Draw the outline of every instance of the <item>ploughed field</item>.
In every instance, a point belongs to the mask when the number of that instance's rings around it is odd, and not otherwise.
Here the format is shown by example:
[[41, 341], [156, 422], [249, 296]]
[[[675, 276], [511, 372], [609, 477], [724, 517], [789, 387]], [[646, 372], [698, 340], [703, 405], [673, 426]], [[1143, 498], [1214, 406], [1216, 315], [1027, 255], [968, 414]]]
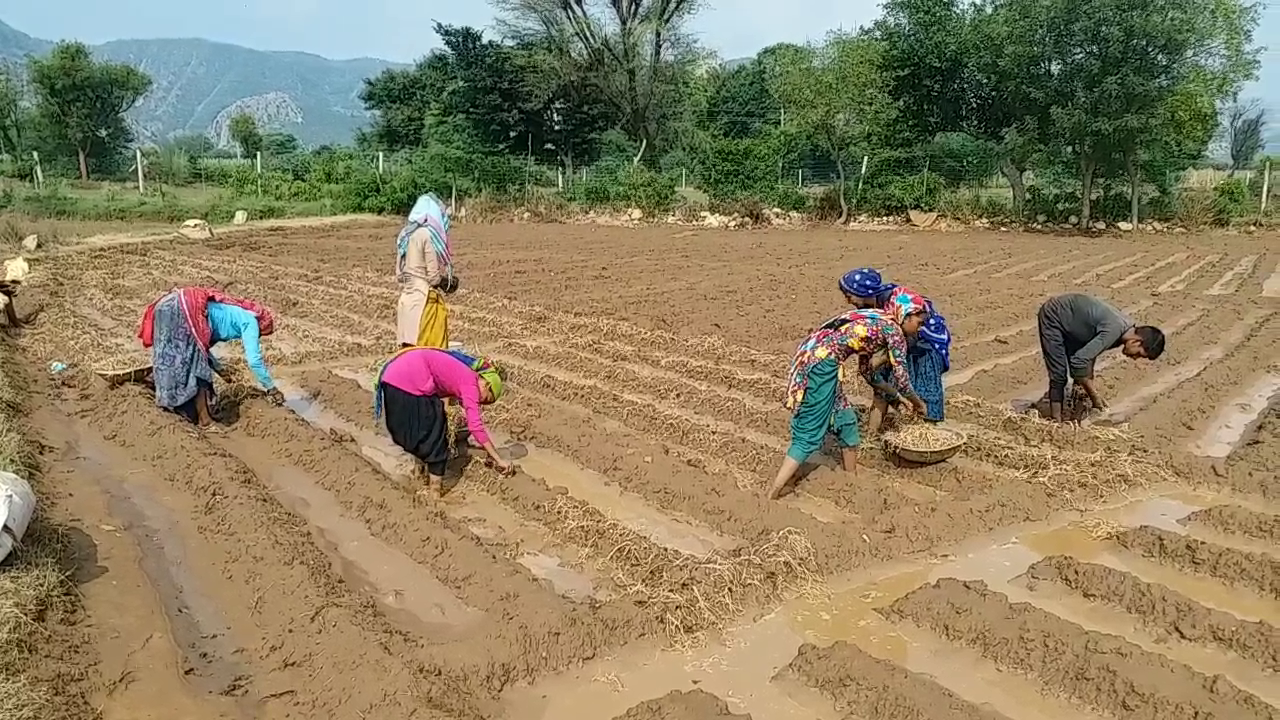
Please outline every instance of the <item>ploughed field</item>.
[[[35, 423], [45, 431], [57, 512], [77, 517], [97, 547], [96, 571], [83, 579], [96, 669], [85, 687], [106, 716], [266, 718], [861, 718], [1280, 718], [1280, 439], [1280, 240], [1228, 235], [1085, 239], [1011, 233], [714, 232], [665, 227], [460, 225], [454, 245], [463, 289], [450, 300], [452, 335], [508, 367], [512, 392], [486, 415], [522, 470], [507, 480], [473, 463], [444, 499], [424, 497], [370, 413], [373, 365], [394, 346], [393, 222], [248, 232], [205, 243], [163, 241], [90, 248], [32, 260], [47, 313], [20, 341], [32, 359], [75, 366], [51, 382]], [[787, 443], [788, 416], [780, 401], [790, 353], [810, 328], [842, 309], [837, 276], [865, 264], [932, 297], [955, 333], [948, 414], [971, 438], [959, 457], [934, 467], [900, 470], [871, 450], [855, 478], [825, 459], [781, 502], [762, 499]], [[240, 386], [221, 388], [231, 432], [198, 437], [158, 410], [144, 387], [103, 388], [83, 368], [126, 366], [144, 356], [134, 336], [141, 308], [171, 285], [215, 281], [273, 307], [279, 331], [263, 345], [289, 402], [275, 409]], [[1098, 368], [1111, 408], [1087, 427], [1056, 427], [1014, 412], [1045, 391], [1034, 313], [1046, 295], [1075, 290], [1097, 293], [1169, 333], [1166, 356], [1148, 365], [1108, 354]]]

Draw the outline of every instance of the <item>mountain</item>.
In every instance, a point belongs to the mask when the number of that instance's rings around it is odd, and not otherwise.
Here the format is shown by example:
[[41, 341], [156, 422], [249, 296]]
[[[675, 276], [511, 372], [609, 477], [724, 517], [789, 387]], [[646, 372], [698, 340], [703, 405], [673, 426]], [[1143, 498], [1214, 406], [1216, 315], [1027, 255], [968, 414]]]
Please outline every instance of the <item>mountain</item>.
[[[243, 111], [254, 115], [263, 128], [292, 133], [305, 145], [350, 142], [356, 130], [368, 123], [368, 116], [357, 96], [364, 79], [401, 64], [371, 58], [332, 60], [308, 53], [259, 51], [235, 45], [199, 39], [116, 40], [91, 47], [97, 57], [138, 67], [154, 80], [153, 90], [129, 113], [140, 140], [159, 141], [176, 134], [206, 133], [222, 146], [229, 142], [226, 130], [230, 117]], [[19, 59], [28, 54], [44, 54], [54, 43], [31, 37], [0, 21], [0, 59]]]

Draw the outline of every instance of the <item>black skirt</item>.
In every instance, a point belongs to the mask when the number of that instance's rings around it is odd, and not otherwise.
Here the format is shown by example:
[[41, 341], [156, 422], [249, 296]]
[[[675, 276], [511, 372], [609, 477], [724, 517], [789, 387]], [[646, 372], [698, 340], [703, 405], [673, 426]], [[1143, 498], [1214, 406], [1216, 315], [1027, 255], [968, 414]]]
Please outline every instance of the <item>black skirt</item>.
[[383, 397], [383, 410], [387, 429], [393, 441], [401, 448], [425, 464], [430, 475], [443, 476], [450, 449], [448, 443], [448, 421], [443, 400], [439, 397], [414, 395], [384, 382], [380, 386]]

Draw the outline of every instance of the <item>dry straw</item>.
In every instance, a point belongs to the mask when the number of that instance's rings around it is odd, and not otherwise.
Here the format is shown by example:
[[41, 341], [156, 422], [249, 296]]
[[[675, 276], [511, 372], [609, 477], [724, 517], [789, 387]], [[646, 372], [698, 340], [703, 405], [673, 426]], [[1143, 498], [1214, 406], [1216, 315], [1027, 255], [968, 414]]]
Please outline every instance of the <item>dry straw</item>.
[[685, 650], [704, 642], [706, 630], [725, 628], [730, 621], [743, 615], [751, 603], [776, 603], [796, 594], [817, 598], [825, 595], [825, 585], [816, 569], [814, 549], [803, 532], [793, 528], [781, 530], [764, 543], [728, 551], [717, 550], [699, 558], [658, 545], [595, 508], [563, 494], [546, 503], [545, 510], [557, 519], [556, 532], [597, 558], [600, 566], [608, 569], [621, 595], [658, 612], [672, 645]]

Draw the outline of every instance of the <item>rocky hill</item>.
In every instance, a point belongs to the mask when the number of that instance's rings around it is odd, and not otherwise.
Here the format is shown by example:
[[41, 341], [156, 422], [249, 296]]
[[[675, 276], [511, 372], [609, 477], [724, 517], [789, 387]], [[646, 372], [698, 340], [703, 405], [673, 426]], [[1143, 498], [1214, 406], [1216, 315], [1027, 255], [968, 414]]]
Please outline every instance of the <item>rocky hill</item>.
[[[92, 48], [98, 57], [137, 66], [153, 78], [154, 88], [131, 113], [131, 120], [144, 140], [156, 141], [175, 134], [207, 133], [217, 141], [226, 143], [226, 124], [230, 116], [244, 110], [256, 116], [265, 128], [293, 133], [306, 145], [349, 142], [357, 129], [367, 123], [367, 116], [357, 96], [364, 79], [396, 64], [377, 59], [333, 60], [302, 52], [268, 52], [200, 39], [115, 40]], [[0, 59], [18, 59], [26, 55], [46, 53], [53, 42], [32, 37], [0, 22]]]

